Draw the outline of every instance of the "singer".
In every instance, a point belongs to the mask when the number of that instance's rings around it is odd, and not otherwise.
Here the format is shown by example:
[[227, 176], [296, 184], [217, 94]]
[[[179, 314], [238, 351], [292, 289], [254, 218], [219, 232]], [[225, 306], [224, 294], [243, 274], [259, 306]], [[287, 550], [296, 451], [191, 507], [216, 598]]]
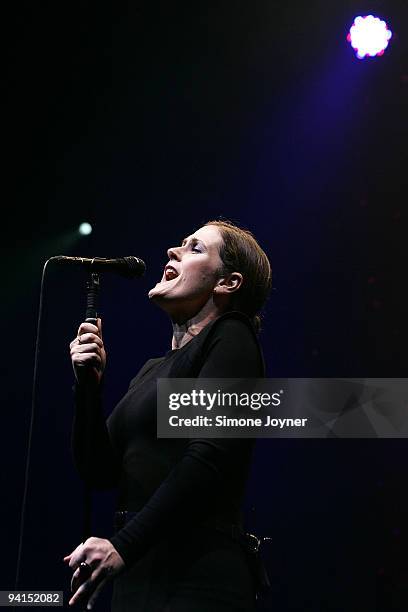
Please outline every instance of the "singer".
[[[241, 506], [254, 443], [252, 439], [158, 439], [156, 435], [156, 380], [165, 377], [242, 378], [264, 376], [264, 363], [258, 336], [261, 312], [271, 288], [271, 267], [266, 255], [250, 232], [225, 221], [210, 221], [184, 239], [180, 246], [170, 248], [162, 278], [149, 293], [149, 298], [170, 317], [173, 328], [171, 349], [163, 357], [149, 359], [130, 383], [128, 391], [105, 422], [102, 409], [102, 382], [106, 361], [101, 324], [82, 323], [70, 347], [76, 382], [73, 451], [76, 468], [88, 485], [97, 489], [119, 488], [115, 533], [109, 539], [90, 537], [63, 560], [73, 569], [71, 605], [78, 602], [91, 608], [107, 580], [114, 578], [112, 606], [113, 612], [252, 612], [255, 608], [257, 586], [243, 531]], [[135, 351], [140, 348], [135, 338]]]

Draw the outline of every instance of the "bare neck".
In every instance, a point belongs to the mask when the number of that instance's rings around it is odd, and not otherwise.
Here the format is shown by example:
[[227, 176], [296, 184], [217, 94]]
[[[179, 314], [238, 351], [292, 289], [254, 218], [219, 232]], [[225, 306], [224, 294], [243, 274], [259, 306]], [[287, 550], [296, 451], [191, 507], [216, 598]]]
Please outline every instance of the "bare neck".
[[213, 308], [209, 309], [204, 307], [199, 313], [185, 322], [180, 324], [173, 321], [173, 326], [172, 349], [177, 349], [181, 348], [201, 332], [202, 329], [209, 323], [219, 317], [222, 313]]

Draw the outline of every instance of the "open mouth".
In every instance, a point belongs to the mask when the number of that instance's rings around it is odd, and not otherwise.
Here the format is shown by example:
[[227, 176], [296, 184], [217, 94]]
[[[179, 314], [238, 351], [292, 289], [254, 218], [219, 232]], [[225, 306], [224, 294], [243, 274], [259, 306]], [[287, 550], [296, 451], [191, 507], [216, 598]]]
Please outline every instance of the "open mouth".
[[180, 275], [178, 273], [172, 266], [166, 266], [165, 271], [165, 280], [168, 281], [172, 280]]

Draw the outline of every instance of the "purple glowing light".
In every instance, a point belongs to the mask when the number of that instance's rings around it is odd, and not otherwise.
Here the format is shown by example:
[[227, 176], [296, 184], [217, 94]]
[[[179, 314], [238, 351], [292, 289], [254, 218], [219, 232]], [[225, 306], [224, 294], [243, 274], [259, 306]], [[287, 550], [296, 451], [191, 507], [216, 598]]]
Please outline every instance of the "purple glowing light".
[[356, 56], [360, 59], [367, 57], [381, 56], [387, 47], [392, 34], [385, 21], [371, 15], [356, 17], [347, 37], [347, 39], [356, 51]]

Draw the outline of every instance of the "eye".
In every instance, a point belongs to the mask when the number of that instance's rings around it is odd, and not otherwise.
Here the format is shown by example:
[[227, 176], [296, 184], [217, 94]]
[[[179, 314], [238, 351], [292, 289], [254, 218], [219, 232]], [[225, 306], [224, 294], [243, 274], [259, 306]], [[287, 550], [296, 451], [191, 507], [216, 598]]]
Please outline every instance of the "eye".
[[200, 248], [196, 247], [192, 247], [192, 248], [191, 250], [195, 252], [201, 253], [201, 252]]

